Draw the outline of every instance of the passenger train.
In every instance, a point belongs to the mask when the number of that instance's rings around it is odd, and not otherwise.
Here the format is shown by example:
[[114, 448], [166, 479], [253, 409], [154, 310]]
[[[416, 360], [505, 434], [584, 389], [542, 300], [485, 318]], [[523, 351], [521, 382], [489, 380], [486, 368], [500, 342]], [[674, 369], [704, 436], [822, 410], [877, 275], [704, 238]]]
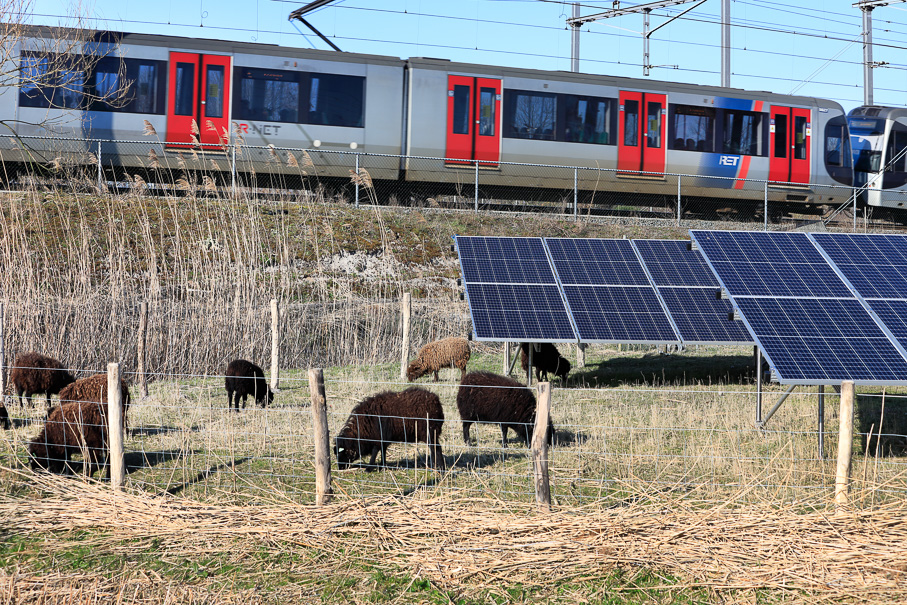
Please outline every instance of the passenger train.
[[[482, 185], [562, 190], [574, 188], [573, 171], [542, 171], [525, 163], [610, 169], [580, 183], [580, 188], [676, 196], [678, 173], [697, 176], [683, 182], [685, 196], [762, 200], [767, 191], [770, 200], [812, 204], [846, 201], [849, 192], [823, 187], [853, 183], [852, 156], [845, 112], [835, 101], [765, 92], [608, 76], [460, 63], [434, 58], [399, 58], [248, 43], [141, 34], [100, 32], [91, 47], [106, 55], [87, 73], [74, 73], [0, 93], [0, 119], [16, 123], [19, 136], [47, 137], [47, 129], [39, 125], [49, 117], [62, 124], [53, 137], [146, 141], [146, 120], [160, 137], [162, 154], [173, 156], [202, 143], [209, 152], [240, 135], [257, 172], [297, 169], [270, 163], [268, 146], [347, 153], [319, 155], [319, 176], [348, 178], [352, 152], [361, 153], [373, 179], [416, 184], [471, 183], [478, 162]], [[104, 166], [146, 167], [149, 153], [140, 144], [104, 144]], [[47, 62], [25, 41], [14, 56], [38, 81]], [[130, 82], [126, 104], [117, 105], [85, 99], [123, 82]], [[438, 158], [377, 161], [372, 154]], [[62, 79], [69, 83], [65, 90], [54, 89]], [[2, 151], [6, 159], [16, 158], [8, 148]]]

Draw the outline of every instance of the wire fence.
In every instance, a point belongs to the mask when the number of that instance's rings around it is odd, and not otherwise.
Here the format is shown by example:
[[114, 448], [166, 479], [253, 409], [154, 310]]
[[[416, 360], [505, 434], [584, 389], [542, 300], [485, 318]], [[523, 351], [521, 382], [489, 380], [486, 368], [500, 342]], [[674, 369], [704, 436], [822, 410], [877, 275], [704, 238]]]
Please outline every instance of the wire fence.
[[[835, 483], [836, 422], [829, 422], [825, 451], [820, 451], [816, 425], [817, 393], [802, 390], [789, 399], [767, 427], [757, 428], [753, 421], [755, 390], [744, 385], [644, 388], [587, 388], [568, 378], [566, 386], [555, 383], [551, 398], [552, 444], [547, 453], [551, 493], [555, 504], [612, 506], [663, 492], [731, 501], [824, 506], [831, 501]], [[251, 396], [246, 406], [233, 410], [227, 400], [224, 374], [155, 375], [147, 397], [140, 397], [133, 386], [125, 445], [126, 488], [152, 494], [176, 494], [197, 499], [241, 503], [277, 497], [296, 502], [311, 502], [315, 497], [315, 436], [308, 377], [288, 370], [271, 405], [258, 405]], [[464, 441], [458, 399], [460, 394], [459, 371], [442, 370], [442, 382], [417, 385], [438, 397], [445, 417], [438, 439], [443, 464], [430, 464], [431, 434], [426, 439], [426, 415], [410, 416], [403, 409], [381, 413], [353, 412], [357, 403], [377, 393], [413, 387], [388, 379], [363, 379], [350, 369], [333, 369], [325, 380], [334, 494], [351, 498], [438, 490], [463, 496], [496, 497], [504, 502], [533, 500], [535, 493], [532, 453], [521, 429], [526, 418], [517, 417], [472, 423], [469, 442]], [[45, 410], [44, 396], [20, 404], [13, 384], [5, 400], [11, 428], [0, 433], [3, 467], [29, 466], [60, 472], [82, 473], [87, 447], [105, 448], [107, 438], [94, 436], [85, 405], [74, 413], [66, 389]], [[865, 393], [857, 398], [852, 489], [855, 506], [871, 506], [907, 497], [907, 398], [902, 394]], [[340, 470], [335, 438], [347, 424], [357, 427], [347, 445], [357, 443], [349, 468]], [[481, 389], [481, 397], [505, 407], [509, 392], [527, 387], [471, 387]], [[385, 459], [369, 460], [374, 442], [365, 438], [366, 426], [380, 427], [376, 442], [387, 450]], [[389, 427], [407, 417], [411, 428], [395, 435]], [[836, 395], [827, 393], [829, 421], [836, 417]], [[139, 377], [127, 373], [124, 378], [135, 385]], [[69, 368], [75, 378], [90, 373]]]
[[58, 183], [106, 192], [117, 191], [157, 192], [175, 195], [274, 195], [315, 196], [340, 203], [459, 209], [476, 212], [497, 211], [541, 212], [577, 217], [603, 216], [666, 219], [680, 224], [685, 220], [733, 221], [757, 229], [777, 228], [784, 218], [833, 224], [852, 229], [901, 222], [897, 209], [907, 205], [907, 191], [885, 190], [886, 209], [861, 204], [860, 190], [848, 186], [813, 183], [792, 183], [671, 171], [663, 173], [628, 172], [598, 167], [597, 160], [583, 166], [471, 161], [452, 163], [445, 158], [239, 144], [193, 146], [168, 143], [154, 136], [145, 141], [24, 137], [0, 137], [0, 155], [4, 168], [3, 180], [14, 185], [37, 186]]

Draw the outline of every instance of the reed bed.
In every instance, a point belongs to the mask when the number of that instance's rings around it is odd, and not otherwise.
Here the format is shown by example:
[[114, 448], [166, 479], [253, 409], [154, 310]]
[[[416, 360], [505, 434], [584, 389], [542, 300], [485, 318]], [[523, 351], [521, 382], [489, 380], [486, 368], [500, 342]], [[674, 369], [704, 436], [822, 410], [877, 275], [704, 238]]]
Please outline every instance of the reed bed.
[[[654, 593], [702, 589], [740, 595], [752, 590], [783, 593], [785, 602], [814, 600], [890, 603], [907, 599], [907, 502], [901, 501], [867, 511], [853, 511], [838, 515], [829, 510], [805, 510], [792, 506], [780, 509], [769, 502], [736, 507], [723, 502], [641, 491], [621, 507], [558, 507], [550, 513], [538, 513], [533, 506], [487, 498], [451, 498], [441, 490], [426, 489], [409, 497], [352, 499], [341, 496], [324, 507], [297, 505], [277, 495], [252, 506], [214, 505], [175, 498], [150, 497], [139, 493], [113, 493], [100, 485], [59, 478], [30, 477], [43, 496], [39, 500], [0, 496], [0, 514], [8, 530], [23, 535], [45, 536], [63, 532], [92, 532], [89, 547], [125, 556], [154, 546], [162, 559], [177, 553], [201, 558], [230, 550], [238, 561], [253, 552], [317, 551], [343, 566], [360, 557], [393, 573], [403, 570], [447, 590], [488, 591], [515, 584], [545, 589], [599, 579], [618, 569], [646, 568], [673, 575], [677, 580], [647, 588]], [[0, 592], [17, 592], [20, 602], [38, 602], [27, 595], [65, 578], [13, 576], [0, 577]], [[124, 588], [137, 581], [126, 569], [119, 580]], [[155, 584], [155, 579], [146, 575], [138, 583]]]

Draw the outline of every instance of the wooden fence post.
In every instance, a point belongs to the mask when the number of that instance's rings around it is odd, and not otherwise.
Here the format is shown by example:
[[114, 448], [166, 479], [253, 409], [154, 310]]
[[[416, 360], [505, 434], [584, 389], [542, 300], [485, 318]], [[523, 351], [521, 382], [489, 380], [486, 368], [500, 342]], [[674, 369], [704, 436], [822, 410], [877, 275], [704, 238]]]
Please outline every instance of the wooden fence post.
[[405, 380], [409, 354], [410, 344], [411, 302], [411, 294], [407, 292], [403, 294], [402, 303], [402, 349], [400, 375], [400, 380]]
[[503, 369], [503, 375], [510, 376], [511, 372], [510, 369], [511, 345], [510, 341], [505, 341], [504, 344]]
[[124, 450], [124, 428], [119, 363], [109, 363], [107, 368], [108, 386], [107, 398], [108, 406], [109, 471], [111, 488], [115, 490], [121, 490], [125, 481]]
[[551, 391], [549, 382], [540, 382], [538, 386], [538, 399], [535, 422], [531, 445], [535, 483], [536, 499], [539, 506], [543, 511], [550, 511], [551, 501], [548, 468], [548, 428], [550, 416], [550, 403]]
[[576, 360], [577, 368], [585, 368], [585, 356], [586, 344], [582, 343], [578, 343], [576, 351]]
[[148, 391], [146, 375], [146, 358], [147, 326], [148, 306], [147, 302], [142, 302], [140, 308], [139, 328], [137, 348], [137, 371], [140, 389], [140, 393], [143, 398], [148, 396]]
[[854, 399], [855, 391], [853, 381], [843, 381], [841, 385], [839, 420], [840, 424], [835, 485], [835, 502], [836, 512], [843, 512], [844, 507], [848, 506], [848, 492], [850, 480], [852, 459]]
[[326, 505], [330, 500], [332, 492], [331, 485], [331, 461], [328, 428], [326, 398], [322, 368], [312, 368], [308, 372], [312, 408], [314, 433], [316, 492], [316, 505]]
[[270, 300], [271, 314], [271, 328], [272, 336], [271, 359], [271, 379], [270, 386], [272, 390], [277, 390], [279, 383], [279, 313], [278, 300], [274, 298]]

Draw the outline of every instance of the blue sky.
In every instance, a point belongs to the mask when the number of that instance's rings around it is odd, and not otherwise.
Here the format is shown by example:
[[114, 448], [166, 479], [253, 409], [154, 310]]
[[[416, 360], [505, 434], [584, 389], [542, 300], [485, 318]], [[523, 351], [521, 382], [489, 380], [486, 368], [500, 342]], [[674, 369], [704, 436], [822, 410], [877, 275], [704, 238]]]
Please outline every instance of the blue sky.
[[[402, 57], [428, 56], [468, 62], [554, 70], [570, 70], [570, 34], [564, 22], [572, 13], [570, 3], [551, 0], [338, 0], [306, 18], [343, 50]], [[732, 87], [835, 99], [847, 110], [863, 103], [861, 15], [850, 0], [803, 0], [797, 4], [765, 0], [732, 0]], [[278, 44], [293, 47], [328, 48], [300, 23], [286, 20], [289, 13], [307, 1], [279, 0], [89, 0], [81, 6], [90, 24], [107, 29]], [[651, 39], [652, 79], [716, 85], [720, 83], [720, 0], [709, 0], [680, 19], [658, 30]], [[642, 16], [630, 15], [584, 25], [581, 36], [581, 72], [642, 77]], [[875, 104], [907, 105], [907, 3], [873, 10], [874, 61], [888, 63], [874, 70]], [[35, 0], [33, 23], [57, 23], [72, 11], [58, 1]], [[584, 0], [581, 4], [582, 16], [611, 9], [612, 1]], [[652, 12], [651, 27], [657, 26], [689, 5]], [[622, 2], [624, 7], [640, 3]]]

